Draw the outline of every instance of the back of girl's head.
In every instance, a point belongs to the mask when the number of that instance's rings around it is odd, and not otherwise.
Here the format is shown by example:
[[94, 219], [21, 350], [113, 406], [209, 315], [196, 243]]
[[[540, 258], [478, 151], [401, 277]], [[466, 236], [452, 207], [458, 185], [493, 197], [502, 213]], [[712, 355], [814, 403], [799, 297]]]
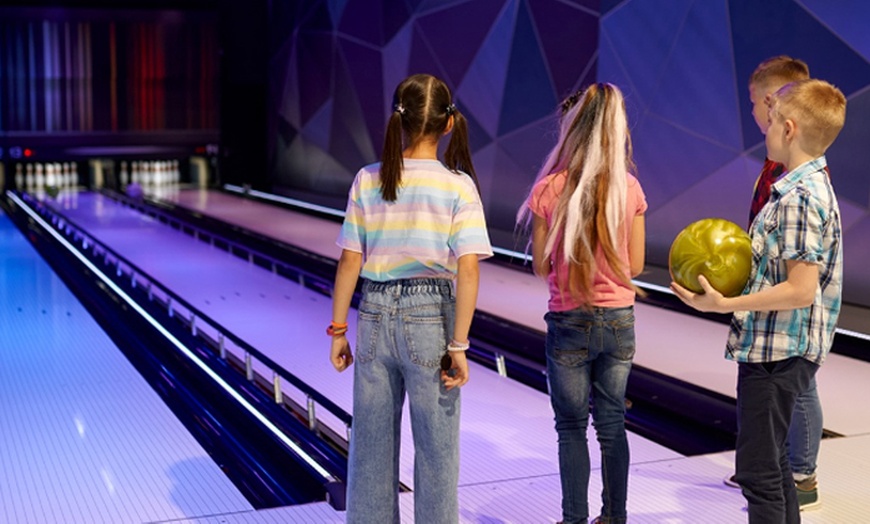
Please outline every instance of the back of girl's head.
[[578, 96], [571, 106], [563, 111], [557, 155], [560, 170], [591, 164], [602, 164], [609, 168], [614, 161], [622, 164], [616, 173], [621, 176], [627, 168], [631, 168], [631, 142], [628, 128], [623, 95], [616, 86], [608, 83], [598, 83], [590, 86]]
[[[537, 175], [536, 182], [551, 174], [568, 171], [574, 175], [573, 189], [580, 174], [578, 167], [585, 165], [590, 168], [603, 162], [607, 167], [615, 162], [621, 165], [614, 166], [617, 171], [623, 173], [634, 168], [632, 160], [632, 147], [627, 122], [623, 95], [617, 87], [608, 83], [598, 83], [571, 95], [562, 102], [559, 108], [559, 139], [548, 155]], [[528, 220], [526, 204], [520, 211], [520, 223]]]
[[445, 83], [432, 75], [424, 74], [416, 74], [407, 78], [398, 85], [393, 95], [393, 111], [388, 122], [382, 158], [380, 176], [382, 197], [388, 201], [395, 201], [398, 195], [403, 164], [402, 157], [403, 150], [425, 141], [438, 142], [452, 124], [451, 138], [445, 153], [445, 163], [450, 170], [467, 172], [476, 182], [476, 176], [471, 159], [466, 120], [453, 103], [451, 92]]

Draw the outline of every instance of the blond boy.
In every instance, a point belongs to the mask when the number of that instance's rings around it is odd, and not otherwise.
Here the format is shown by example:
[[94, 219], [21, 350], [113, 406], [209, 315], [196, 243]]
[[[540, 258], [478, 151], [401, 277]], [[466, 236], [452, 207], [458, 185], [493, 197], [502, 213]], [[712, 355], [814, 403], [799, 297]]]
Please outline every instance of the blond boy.
[[772, 185], [769, 202], [763, 207], [750, 228], [753, 254], [752, 271], [744, 294], [728, 299], [713, 289], [703, 277], [698, 278], [705, 292], [697, 295], [674, 283], [671, 288], [683, 302], [701, 311], [733, 313], [725, 357], [738, 363], [737, 403], [739, 428], [736, 451], [736, 479], [748, 503], [749, 523], [800, 522], [797, 494], [785, 446], [797, 395], [805, 391], [829, 352], [841, 304], [842, 266], [842, 234], [838, 204], [826, 170], [825, 152], [844, 126], [846, 99], [837, 88], [821, 80], [804, 80], [787, 85], [770, 96], [765, 142], [769, 159], [785, 165], [785, 174]]
[[[768, 125], [768, 103], [771, 95], [788, 83], [809, 79], [810, 75], [808, 66], [804, 61], [783, 55], [779, 55], [766, 60], [759, 64], [751, 76], [749, 82], [749, 91], [753, 117], [762, 134], [766, 134]], [[756, 182], [750, 210], [749, 227], [755, 217], [768, 200], [772, 183], [781, 175], [784, 169], [783, 165], [766, 158], [760, 174]]]
[[[823, 415], [815, 378], [807, 389], [798, 396], [789, 430], [788, 441], [788, 457], [795, 481], [801, 510], [813, 508], [819, 505], [818, 484], [816, 474], [818, 453], [823, 432]], [[768, 106], [771, 95], [788, 83], [810, 79], [809, 68], [804, 61], [784, 55], [780, 55], [767, 59], [758, 65], [749, 80], [749, 91], [753, 117], [762, 134], [766, 134], [768, 126]], [[755, 185], [750, 207], [749, 222], [750, 229], [754, 219], [770, 197], [771, 185], [783, 174], [784, 165], [766, 158]], [[733, 476], [724, 481], [728, 486], [739, 487]]]

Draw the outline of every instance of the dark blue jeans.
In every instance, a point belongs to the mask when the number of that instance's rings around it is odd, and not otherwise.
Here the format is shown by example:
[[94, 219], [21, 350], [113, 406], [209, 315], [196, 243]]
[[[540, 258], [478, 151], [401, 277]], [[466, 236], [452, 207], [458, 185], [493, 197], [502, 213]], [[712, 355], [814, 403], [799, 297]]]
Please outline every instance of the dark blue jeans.
[[797, 398], [789, 429], [788, 442], [788, 454], [792, 473], [811, 476], [816, 473], [820, 443], [823, 433], [823, 416], [815, 378], [809, 383], [809, 388], [801, 393]]
[[594, 308], [589, 311], [580, 309], [564, 312], [549, 312], [545, 317], [548, 327], [546, 343], [547, 367], [551, 401], [555, 414], [562, 493], [562, 511], [564, 524], [586, 523], [588, 516], [588, 489], [590, 470], [587, 431], [591, 395], [593, 425], [600, 445], [603, 489], [602, 498], [601, 523], [622, 523], [626, 521], [626, 511], [629, 452], [625, 429], [625, 390], [635, 350], [634, 307], [620, 308]]
[[803, 358], [792, 358], [781, 361], [764, 363], [738, 363], [737, 401], [739, 429], [736, 450], [736, 472], [735, 479], [741, 486], [748, 503], [749, 524], [791, 524], [800, 522], [799, 506], [792, 473], [787, 454], [787, 437], [796, 399], [800, 393], [807, 390], [819, 366]]

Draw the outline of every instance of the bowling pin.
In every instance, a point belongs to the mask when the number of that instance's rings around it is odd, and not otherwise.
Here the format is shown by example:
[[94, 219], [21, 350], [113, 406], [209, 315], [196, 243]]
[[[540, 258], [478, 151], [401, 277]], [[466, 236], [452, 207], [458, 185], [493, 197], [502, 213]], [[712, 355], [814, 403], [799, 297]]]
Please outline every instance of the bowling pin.
[[35, 169], [35, 188], [39, 190], [40, 189], [44, 188], [45, 183], [44, 168], [42, 163], [37, 163]]
[[28, 192], [32, 190], [35, 185], [34, 168], [33, 163], [28, 163], [26, 167], [26, 174], [25, 178], [26, 182], [26, 187]]
[[46, 164], [45, 182], [45, 186], [55, 186], [55, 167], [53, 163]]
[[15, 186], [19, 191], [24, 189], [24, 172], [23, 167], [21, 163], [16, 163], [15, 182]]
[[127, 169], [127, 162], [123, 160], [120, 164], [120, 182], [122, 190], [128, 185], [129, 181], [129, 177]]
[[162, 161], [154, 161], [154, 185], [158, 187], [162, 186], [163, 180], [163, 170]]

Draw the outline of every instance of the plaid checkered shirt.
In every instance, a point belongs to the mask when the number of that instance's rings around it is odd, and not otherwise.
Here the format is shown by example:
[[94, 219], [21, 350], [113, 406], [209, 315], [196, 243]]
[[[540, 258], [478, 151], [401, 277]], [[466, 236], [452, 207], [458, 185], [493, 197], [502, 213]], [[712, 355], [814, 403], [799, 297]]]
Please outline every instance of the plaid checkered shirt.
[[771, 362], [799, 356], [818, 364], [823, 362], [831, 346], [842, 299], [842, 233], [838, 203], [826, 169], [826, 158], [821, 156], [785, 174], [772, 185], [769, 202], [761, 209], [750, 230], [753, 255], [751, 274], [744, 293], [756, 293], [787, 280], [786, 261], [793, 260], [819, 264], [819, 283], [812, 306], [803, 308], [765, 312], [755, 311], [738, 311], [732, 319], [726, 351], [726, 358], [740, 362]]

